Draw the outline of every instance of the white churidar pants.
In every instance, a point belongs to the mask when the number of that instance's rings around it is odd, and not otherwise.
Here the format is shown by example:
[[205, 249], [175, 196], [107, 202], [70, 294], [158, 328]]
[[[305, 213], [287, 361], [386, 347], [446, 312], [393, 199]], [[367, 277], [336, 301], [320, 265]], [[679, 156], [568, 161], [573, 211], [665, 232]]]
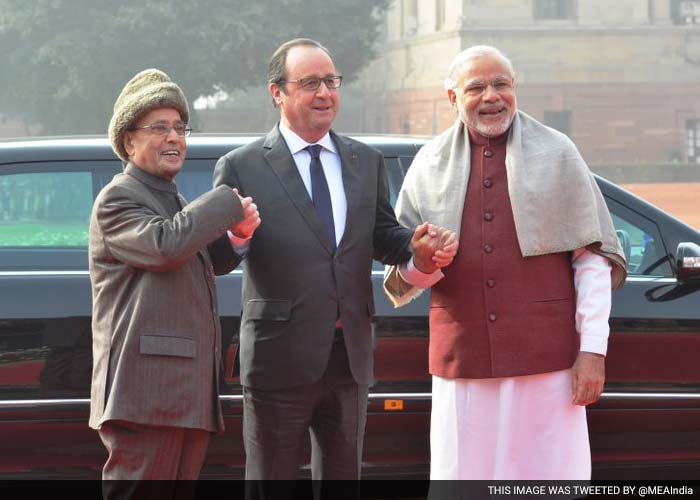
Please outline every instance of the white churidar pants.
[[527, 376], [485, 379], [449, 379], [433, 376], [431, 427], [430, 435], [431, 453], [431, 480], [455, 480], [470, 479], [493, 480], [589, 480], [591, 476], [591, 459], [585, 407], [572, 404], [572, 388], [571, 369], [561, 371]]

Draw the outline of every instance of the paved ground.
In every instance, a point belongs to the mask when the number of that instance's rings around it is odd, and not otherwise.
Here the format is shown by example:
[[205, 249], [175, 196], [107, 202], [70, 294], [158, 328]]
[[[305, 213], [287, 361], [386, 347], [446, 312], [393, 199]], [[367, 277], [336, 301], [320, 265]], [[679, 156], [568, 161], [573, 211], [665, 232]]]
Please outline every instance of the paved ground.
[[621, 186], [639, 196], [685, 222], [696, 229], [700, 229], [700, 183], [674, 184], [676, 183], [659, 183], [655, 184], [624, 184]]

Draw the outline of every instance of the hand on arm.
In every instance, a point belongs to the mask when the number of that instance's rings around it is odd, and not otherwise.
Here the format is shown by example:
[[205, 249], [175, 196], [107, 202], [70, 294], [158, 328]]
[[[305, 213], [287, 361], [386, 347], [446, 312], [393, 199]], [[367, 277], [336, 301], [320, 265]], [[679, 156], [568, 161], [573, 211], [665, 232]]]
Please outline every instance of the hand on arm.
[[580, 351], [572, 369], [572, 382], [573, 404], [584, 406], [595, 403], [600, 397], [603, 391], [605, 376], [605, 357], [599, 354]]
[[439, 268], [445, 267], [451, 263], [458, 249], [458, 241], [455, 233], [446, 229], [426, 222], [418, 226], [415, 231], [411, 242], [413, 253], [413, 259], [415, 267], [420, 271], [427, 274], [432, 273]]

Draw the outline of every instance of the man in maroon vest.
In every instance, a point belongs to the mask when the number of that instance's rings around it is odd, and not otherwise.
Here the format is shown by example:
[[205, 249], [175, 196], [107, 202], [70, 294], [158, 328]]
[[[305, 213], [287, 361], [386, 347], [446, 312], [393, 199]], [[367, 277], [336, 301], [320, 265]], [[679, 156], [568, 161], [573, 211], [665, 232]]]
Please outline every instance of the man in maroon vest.
[[494, 47], [474, 46], [456, 56], [445, 84], [449, 99], [459, 118], [452, 127], [425, 146], [418, 154], [405, 179], [395, 210], [401, 223], [410, 227], [427, 220], [459, 234], [459, 250], [451, 265], [442, 269], [411, 263], [388, 268], [384, 288], [398, 307], [431, 286], [429, 369], [433, 377], [433, 403], [431, 427], [431, 479], [590, 479], [591, 465], [585, 409], [602, 394], [612, 288], [624, 284], [626, 264], [608, 210], [593, 177], [572, 142], [565, 135], [547, 127], [517, 109], [514, 72], [510, 61]]

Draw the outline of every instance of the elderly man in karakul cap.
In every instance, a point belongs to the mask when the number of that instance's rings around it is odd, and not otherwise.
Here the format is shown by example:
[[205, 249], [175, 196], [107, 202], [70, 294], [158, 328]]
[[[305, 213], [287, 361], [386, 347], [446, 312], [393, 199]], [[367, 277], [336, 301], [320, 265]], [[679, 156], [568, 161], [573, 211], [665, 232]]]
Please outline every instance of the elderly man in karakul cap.
[[136, 75], [126, 84], [115, 104], [108, 132], [114, 151], [125, 163], [125, 168], [97, 195], [90, 223], [89, 263], [93, 300], [93, 369], [90, 426], [97, 430], [109, 454], [102, 479], [196, 479], [204, 461], [211, 433], [224, 429], [218, 397], [218, 375], [221, 356], [221, 335], [214, 275], [228, 273], [240, 260], [232, 248], [231, 234], [249, 238], [261, 222], [251, 198], [241, 198], [236, 191], [222, 185], [188, 204], [178, 192], [173, 180], [184, 164], [189, 115], [188, 104], [180, 88], [163, 72], [151, 68]]

